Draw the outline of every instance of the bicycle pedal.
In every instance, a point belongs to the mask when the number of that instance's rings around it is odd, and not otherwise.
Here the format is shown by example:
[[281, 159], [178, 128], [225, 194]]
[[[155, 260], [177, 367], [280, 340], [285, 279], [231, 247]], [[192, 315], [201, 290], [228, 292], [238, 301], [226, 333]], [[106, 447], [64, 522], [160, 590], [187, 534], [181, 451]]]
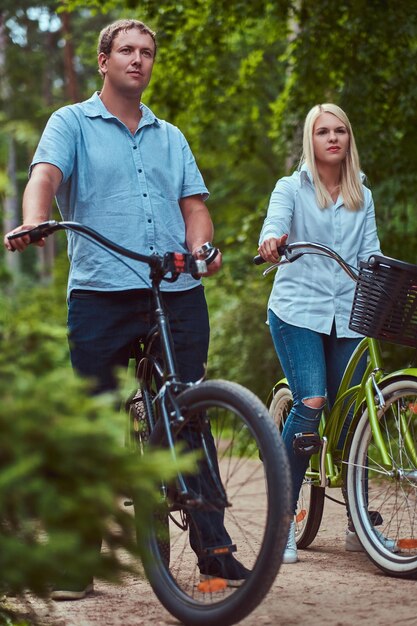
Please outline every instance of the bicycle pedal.
[[231, 554], [237, 551], [237, 547], [236, 544], [230, 544], [228, 545], [224, 545], [204, 548], [202, 552], [206, 556], [214, 557], [217, 556], [221, 556], [227, 554]]
[[295, 453], [304, 456], [310, 456], [320, 451], [323, 446], [323, 441], [317, 433], [295, 433], [293, 440], [293, 448]]
[[370, 519], [373, 526], [378, 526], [383, 524], [383, 519], [379, 511], [368, 511], [368, 514]]

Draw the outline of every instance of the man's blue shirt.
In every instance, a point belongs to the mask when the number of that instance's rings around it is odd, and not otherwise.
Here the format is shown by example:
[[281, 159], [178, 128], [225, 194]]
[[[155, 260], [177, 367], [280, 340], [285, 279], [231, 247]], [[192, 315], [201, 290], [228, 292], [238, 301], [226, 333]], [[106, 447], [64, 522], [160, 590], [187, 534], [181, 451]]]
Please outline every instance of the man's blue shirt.
[[[101, 234], [123, 246], [144, 254], [187, 251], [185, 236], [185, 225], [179, 204], [179, 199], [200, 193], [203, 199], [208, 198], [208, 192], [185, 137], [176, 127], [156, 117], [149, 108], [141, 103], [142, 117], [134, 136], [123, 123], [109, 112], [96, 92], [88, 101], [61, 108], [50, 117], [30, 166], [43, 162], [53, 164], [61, 170], [63, 177], [57, 195], [57, 203], [63, 219], [80, 222], [95, 229]], [[68, 233], [68, 252], [71, 263], [68, 286], [68, 294], [74, 288], [107, 291], [150, 288], [149, 267], [145, 264], [123, 258], [124, 264], [91, 242], [73, 233]], [[163, 291], [188, 290], [199, 283], [189, 275], [181, 275], [176, 283], [163, 283]]]
[[[376, 225], [374, 205], [371, 191], [363, 185], [364, 204], [357, 212], [346, 209], [341, 195], [331, 206], [324, 209], [318, 208], [313, 181], [309, 172], [304, 165], [301, 170], [279, 180], [271, 196], [267, 215], [260, 236], [260, 243], [267, 239], [288, 234], [288, 243], [299, 241], [318, 242], [332, 248], [353, 267], [358, 267], [360, 261], [368, 259], [371, 254], [381, 254]], [[269, 300], [268, 307], [284, 322], [326, 334], [330, 334], [334, 320], [338, 337], [359, 337], [348, 327], [355, 288], [355, 284], [336, 262], [327, 257], [318, 255], [306, 255], [290, 264], [281, 266], [277, 272]]]

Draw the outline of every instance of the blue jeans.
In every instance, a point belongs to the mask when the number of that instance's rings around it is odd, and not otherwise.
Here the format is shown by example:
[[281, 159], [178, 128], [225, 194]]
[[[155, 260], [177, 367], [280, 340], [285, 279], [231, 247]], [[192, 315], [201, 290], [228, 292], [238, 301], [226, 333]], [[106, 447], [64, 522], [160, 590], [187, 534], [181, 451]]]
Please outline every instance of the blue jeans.
[[[329, 409], [333, 404], [346, 366], [360, 339], [354, 338], [338, 338], [334, 323], [330, 336], [309, 329], [297, 327], [284, 322], [269, 309], [268, 316], [270, 330], [276, 351], [293, 396], [293, 406], [287, 419], [282, 434], [289, 459], [293, 482], [293, 507], [296, 512], [298, 497], [309, 462], [309, 458], [295, 453], [293, 447], [294, 435], [301, 432], [308, 433], [317, 432], [323, 407], [313, 408], [305, 404], [306, 400], [313, 398], [323, 398], [323, 406], [327, 398]], [[352, 384], [359, 384], [366, 368], [366, 356], [361, 361], [352, 379]], [[345, 423], [341, 439], [342, 443], [346, 435], [349, 423]]]

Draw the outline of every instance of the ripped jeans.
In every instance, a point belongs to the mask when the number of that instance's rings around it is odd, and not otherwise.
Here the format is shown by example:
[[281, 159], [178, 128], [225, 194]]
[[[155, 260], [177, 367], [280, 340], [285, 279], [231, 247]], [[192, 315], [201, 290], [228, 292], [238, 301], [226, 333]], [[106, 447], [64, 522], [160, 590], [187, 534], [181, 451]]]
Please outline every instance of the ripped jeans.
[[[300, 455], [294, 453], [293, 444], [294, 435], [301, 432], [308, 433], [317, 432], [322, 410], [327, 400], [331, 408], [336, 397], [337, 391], [346, 366], [354, 350], [360, 341], [360, 338], [337, 338], [334, 322], [330, 336], [309, 329], [297, 327], [284, 322], [269, 309], [268, 316], [270, 330], [276, 351], [293, 396], [293, 407], [286, 421], [282, 435], [289, 459], [293, 484], [293, 506], [296, 511], [298, 497], [309, 462], [309, 457]], [[352, 380], [352, 384], [359, 384], [366, 367], [366, 357], [363, 357]], [[306, 405], [305, 401], [313, 398], [322, 399], [322, 403], [317, 402], [318, 409]], [[346, 423], [341, 437], [346, 437], [348, 425]]]

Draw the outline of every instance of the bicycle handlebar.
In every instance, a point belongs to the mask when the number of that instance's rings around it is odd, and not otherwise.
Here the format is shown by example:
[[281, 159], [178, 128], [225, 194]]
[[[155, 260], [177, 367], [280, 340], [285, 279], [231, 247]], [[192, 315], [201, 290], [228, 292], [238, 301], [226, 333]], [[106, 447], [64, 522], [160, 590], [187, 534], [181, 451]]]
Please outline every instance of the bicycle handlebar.
[[[285, 257], [285, 261], [279, 261], [271, 265], [264, 271], [264, 275], [283, 264], [291, 263], [306, 254], [322, 254], [336, 261], [348, 275], [352, 280], [357, 281], [357, 276], [354, 271], [340, 255], [331, 248], [322, 244], [307, 241], [305, 242], [297, 242], [286, 244], [283, 246], [278, 247], [278, 254]], [[266, 262], [261, 255], [258, 255], [253, 258], [253, 263], [256, 265], [260, 265]], [[306, 250], [293, 254], [293, 251], [302, 249]]]
[[182, 273], [190, 273], [194, 278], [198, 278], [207, 271], [207, 265], [212, 262], [218, 253], [218, 249], [213, 247], [208, 250], [206, 258], [202, 259], [195, 259], [191, 253], [183, 253], [167, 252], [163, 257], [157, 254], [145, 255], [128, 249], [108, 239], [93, 229], [77, 222], [64, 221], [60, 222], [54, 220], [50, 220], [39, 224], [32, 229], [24, 230], [7, 236], [10, 241], [28, 235], [31, 243], [34, 243], [50, 235], [58, 230], [68, 230], [81, 233], [89, 237], [98, 243], [115, 252], [125, 257], [148, 264], [153, 271], [160, 271], [164, 275], [172, 272], [173, 276]]

